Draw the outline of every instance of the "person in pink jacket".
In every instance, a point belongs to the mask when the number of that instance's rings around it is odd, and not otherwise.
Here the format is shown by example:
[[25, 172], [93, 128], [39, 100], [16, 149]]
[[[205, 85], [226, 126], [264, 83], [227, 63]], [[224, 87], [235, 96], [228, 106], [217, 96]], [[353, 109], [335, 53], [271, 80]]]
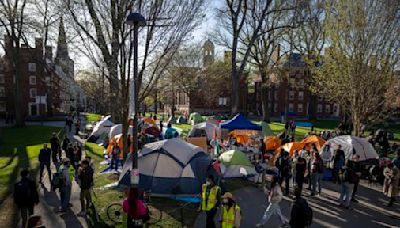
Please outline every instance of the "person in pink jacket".
[[148, 220], [149, 216], [147, 208], [145, 204], [142, 200], [139, 199], [139, 192], [137, 188], [130, 188], [128, 192], [128, 196], [124, 200], [122, 204], [124, 213], [127, 213], [127, 227], [130, 228], [143, 227], [143, 226]]

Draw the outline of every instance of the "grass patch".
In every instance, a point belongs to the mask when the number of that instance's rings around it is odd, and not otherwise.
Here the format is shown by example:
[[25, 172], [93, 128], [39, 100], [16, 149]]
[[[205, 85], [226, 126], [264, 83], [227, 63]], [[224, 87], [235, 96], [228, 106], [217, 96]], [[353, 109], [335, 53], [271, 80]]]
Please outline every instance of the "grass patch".
[[101, 115], [100, 114], [90, 113], [85, 113], [83, 114], [85, 117], [86, 122], [95, 122], [100, 120], [101, 119]]
[[191, 129], [192, 127], [192, 125], [188, 124], [174, 124], [172, 125], [174, 128], [178, 128], [182, 130], [182, 134], [185, 135], [187, 135]]
[[16, 222], [16, 211], [11, 209], [15, 206], [9, 196], [12, 192], [13, 185], [19, 180], [19, 174], [22, 169], [26, 168], [30, 169], [34, 177], [36, 176], [38, 169], [38, 155], [43, 143], [49, 142], [52, 132], [59, 132], [61, 137], [63, 137], [62, 129], [57, 127], [41, 126], [29, 126], [22, 128], [1, 128], [0, 157], [0, 224], [4, 224], [4, 227], [13, 227], [12, 224]]
[[[98, 227], [102, 228], [109, 227], [116, 227], [118, 228], [127, 227], [123, 224], [116, 224], [109, 220], [106, 213], [107, 206], [114, 202], [121, 202], [122, 200], [123, 193], [117, 190], [106, 189], [102, 189], [103, 186], [112, 183], [116, 180], [115, 174], [100, 174], [99, 172], [107, 166], [98, 164], [103, 160], [103, 148], [94, 143], [86, 143], [85, 148], [85, 153], [91, 156], [96, 167], [94, 178], [94, 193], [93, 202], [99, 215], [99, 222], [95, 221], [93, 213], [90, 214], [89, 223], [90, 227]], [[196, 208], [197, 210], [197, 205], [189, 205], [180, 210], [179, 203], [173, 200], [165, 198], [152, 197], [152, 204], [161, 211], [163, 211], [162, 220], [153, 227], [182, 227], [181, 222], [189, 226], [193, 224], [197, 215]]]

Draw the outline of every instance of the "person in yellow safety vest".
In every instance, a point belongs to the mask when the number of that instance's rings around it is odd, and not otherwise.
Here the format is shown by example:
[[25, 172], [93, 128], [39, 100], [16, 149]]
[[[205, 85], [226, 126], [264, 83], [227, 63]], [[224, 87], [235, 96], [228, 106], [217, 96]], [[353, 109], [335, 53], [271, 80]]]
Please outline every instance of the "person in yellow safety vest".
[[240, 227], [241, 217], [240, 212], [240, 208], [233, 199], [233, 197], [231, 193], [230, 192], [226, 192], [223, 197], [222, 202], [221, 216], [220, 220], [221, 224], [221, 228], [238, 228]]
[[206, 213], [206, 227], [209, 228], [215, 228], [214, 218], [217, 212], [218, 207], [220, 203], [221, 192], [220, 187], [216, 185], [214, 177], [211, 175], [206, 178], [206, 183], [202, 185], [202, 192], [201, 196], [202, 200], [201, 203], [201, 207], [200, 209]]

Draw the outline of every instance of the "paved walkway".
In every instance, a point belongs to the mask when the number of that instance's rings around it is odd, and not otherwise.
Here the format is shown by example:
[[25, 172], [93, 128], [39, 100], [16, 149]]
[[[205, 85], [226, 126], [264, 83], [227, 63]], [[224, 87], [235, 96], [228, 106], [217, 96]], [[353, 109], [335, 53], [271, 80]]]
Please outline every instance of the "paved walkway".
[[[340, 186], [329, 182], [323, 182], [323, 188], [321, 197], [309, 197], [309, 191], [305, 190], [306, 197], [313, 210], [313, 223], [311, 227], [360, 227], [364, 228], [375, 227], [400, 227], [400, 204], [396, 203], [393, 207], [389, 208], [385, 206], [387, 199], [381, 192], [381, 187], [375, 186], [370, 187], [367, 183], [363, 183], [359, 188], [358, 204], [352, 204], [353, 210], [348, 210], [338, 207], [337, 199], [339, 196], [339, 190]], [[243, 216], [242, 227], [254, 227], [260, 220], [267, 205], [265, 194], [260, 189], [253, 187], [245, 187], [232, 193], [241, 207]], [[286, 217], [290, 217], [290, 213], [292, 198], [284, 197], [281, 203], [281, 208], [282, 212]], [[195, 228], [201, 228], [205, 227], [205, 215], [200, 213], [194, 225]], [[274, 215], [268, 222], [266, 227], [280, 227], [279, 219]]]
[[[70, 210], [65, 213], [57, 213], [60, 206], [59, 193], [58, 189], [56, 192], [49, 190], [51, 189], [47, 172], [43, 172], [45, 173], [43, 179], [44, 185], [40, 188], [39, 192], [40, 196], [40, 202], [35, 208], [35, 214], [41, 215], [45, 226], [51, 228], [84, 228], [88, 227], [85, 217], [76, 216], [80, 211], [80, 189], [77, 183], [74, 181], [72, 186], [71, 195], [71, 201], [70, 201], [73, 205]], [[80, 142], [82, 146], [82, 150], [84, 150], [84, 145], [84, 140], [73, 134], [75, 132], [75, 128], [73, 127], [71, 132], [68, 132], [68, 136], [72, 142]], [[50, 126], [64, 127], [64, 122], [44, 122], [43, 125]], [[85, 125], [84, 118], [81, 118], [81, 130]], [[57, 170], [52, 163], [52, 174]], [[83, 152], [82, 157], [84, 157], [84, 151]], [[21, 227], [21, 222], [18, 226]], [[64, 153], [62, 157], [65, 157]], [[38, 124], [41, 125], [40, 121]], [[33, 123], [36, 124], [37, 122]]]

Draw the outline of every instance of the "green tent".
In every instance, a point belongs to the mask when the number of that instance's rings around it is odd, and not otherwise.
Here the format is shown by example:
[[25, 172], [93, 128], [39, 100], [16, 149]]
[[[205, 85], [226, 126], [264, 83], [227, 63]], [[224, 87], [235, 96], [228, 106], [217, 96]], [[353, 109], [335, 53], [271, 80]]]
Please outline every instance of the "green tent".
[[261, 123], [262, 127], [262, 132], [264, 137], [268, 136], [272, 136], [276, 135], [274, 133], [266, 122], [262, 121]]
[[189, 117], [189, 121], [193, 124], [197, 124], [203, 122], [203, 118], [202, 117], [199, 113], [195, 112], [193, 113], [191, 113]]
[[223, 153], [219, 156], [219, 159], [222, 163], [223, 164], [227, 166], [232, 165], [253, 166], [245, 154], [241, 151], [237, 150], [230, 150]]

